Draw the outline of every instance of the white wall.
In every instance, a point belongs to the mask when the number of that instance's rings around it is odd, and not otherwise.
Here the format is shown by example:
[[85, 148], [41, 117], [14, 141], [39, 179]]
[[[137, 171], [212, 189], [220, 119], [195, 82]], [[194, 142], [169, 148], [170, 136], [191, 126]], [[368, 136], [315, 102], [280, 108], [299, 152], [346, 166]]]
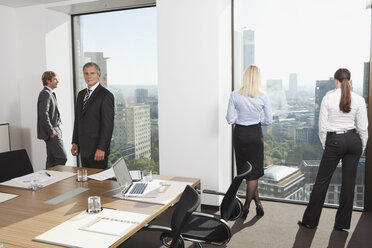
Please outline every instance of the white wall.
[[[162, 174], [200, 178], [202, 189], [226, 190], [231, 181], [231, 127], [225, 123], [225, 116], [231, 85], [231, 11], [230, 0], [157, 0], [158, 56], [159, 125], [160, 157], [160, 170]], [[12, 136], [12, 149], [26, 147], [35, 170], [44, 168], [46, 154], [44, 142], [36, 139], [36, 105], [38, 94], [42, 87], [40, 79], [41, 73], [46, 70], [55, 70], [61, 83], [56, 91], [62, 117], [65, 148], [69, 154], [72, 133], [73, 101], [71, 63], [70, 16], [49, 10], [42, 6], [13, 9], [0, 6], [0, 32], [2, 36], [0, 49], [2, 66], [0, 70], [4, 80], [0, 82], [0, 96], [2, 109], [0, 116], [0, 122], [10, 122], [13, 129]], [[219, 205], [219, 198], [203, 195], [201, 203]], [[72, 165], [74, 161], [69, 157], [68, 164]]]
[[[160, 174], [201, 178], [202, 189], [226, 190], [231, 181], [231, 127], [226, 124], [225, 117], [228, 99], [231, 88], [231, 11], [230, 0], [157, 0], [158, 54], [158, 75], [159, 109]], [[201, 202], [213, 205], [219, 205], [218, 198], [204, 195]]]
[[[26, 148], [35, 171], [45, 168], [46, 150], [44, 141], [38, 140], [36, 131], [37, 111], [37, 100], [39, 92], [43, 87], [41, 81], [41, 74], [48, 69], [57, 72], [60, 83], [56, 91], [63, 124], [62, 129], [67, 155], [71, 146], [73, 97], [72, 87], [71, 62], [70, 16], [46, 9], [42, 6], [37, 6], [14, 9], [0, 6], [0, 11], [4, 11], [5, 15], [0, 14], [0, 33], [10, 34], [1, 37], [7, 37], [4, 44], [0, 46], [2, 56], [1, 61], [10, 64], [5, 67], [1, 66], [0, 70], [5, 80], [0, 83], [1, 89], [0, 93], [1, 105], [5, 112], [1, 111], [1, 122], [9, 122], [11, 129], [11, 138], [12, 150]], [[74, 160], [69, 156], [67, 164], [74, 165]]]
[[16, 61], [16, 47], [15, 43], [16, 39], [16, 18], [14, 9], [7, 7], [0, 6], [0, 31], [1, 35], [0, 42], [0, 70], [1, 74], [0, 89], [0, 123], [11, 123], [11, 144], [12, 148], [18, 148], [22, 147], [21, 123], [20, 106], [20, 99], [19, 90], [20, 86], [16, 78], [18, 73], [22, 73], [17, 70]]

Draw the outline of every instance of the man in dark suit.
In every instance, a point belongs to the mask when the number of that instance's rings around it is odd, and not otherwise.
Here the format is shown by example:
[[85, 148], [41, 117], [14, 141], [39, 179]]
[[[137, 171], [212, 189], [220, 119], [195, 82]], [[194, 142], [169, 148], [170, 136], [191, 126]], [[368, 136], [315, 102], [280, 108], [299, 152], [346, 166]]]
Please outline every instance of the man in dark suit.
[[40, 91], [38, 99], [37, 108], [38, 117], [37, 122], [37, 135], [38, 139], [44, 140], [46, 144], [47, 154], [46, 168], [48, 168], [57, 165], [64, 165], [67, 160], [66, 155], [63, 144], [62, 137], [62, 133], [60, 127], [59, 127], [61, 123], [60, 114], [58, 109], [56, 96], [53, 90], [56, 88], [59, 82], [56, 77], [56, 73], [52, 71], [45, 71], [42, 76], [42, 81], [44, 88]]
[[83, 167], [104, 169], [107, 168], [108, 158], [110, 151], [110, 145], [114, 124], [114, 97], [112, 93], [98, 83], [101, 75], [99, 66], [95, 63], [89, 62], [83, 68], [84, 78], [88, 87], [82, 90], [78, 93], [75, 114], [75, 118], [73, 135], [71, 152], [73, 156], [77, 156], [80, 151], [82, 165]]

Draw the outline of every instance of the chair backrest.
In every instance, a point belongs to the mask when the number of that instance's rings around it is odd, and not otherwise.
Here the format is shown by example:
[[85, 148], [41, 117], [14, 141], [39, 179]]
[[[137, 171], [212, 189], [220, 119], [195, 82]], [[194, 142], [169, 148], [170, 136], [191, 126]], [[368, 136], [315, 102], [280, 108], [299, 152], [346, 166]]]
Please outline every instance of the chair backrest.
[[0, 182], [3, 182], [11, 179], [17, 177], [25, 175], [33, 172], [33, 168], [30, 161], [26, 151], [25, 149], [21, 149], [23, 150], [18, 150], [0, 153]]
[[237, 219], [234, 217], [237, 217], [242, 210], [241, 208], [242, 208], [241, 204], [237, 198], [236, 197], [237, 192], [242, 181], [251, 171], [252, 170], [252, 166], [248, 160], [243, 166], [246, 168], [244, 168], [244, 172], [238, 175], [234, 178], [232, 183], [226, 193], [222, 201], [221, 206], [221, 218], [227, 221], [230, 220]]
[[171, 224], [172, 234], [173, 238], [170, 247], [175, 248], [183, 247], [179, 240], [182, 230], [190, 216], [197, 208], [199, 206], [200, 202], [199, 196], [196, 190], [191, 187], [192, 186], [187, 185], [178, 203], [177, 204], [172, 216]]

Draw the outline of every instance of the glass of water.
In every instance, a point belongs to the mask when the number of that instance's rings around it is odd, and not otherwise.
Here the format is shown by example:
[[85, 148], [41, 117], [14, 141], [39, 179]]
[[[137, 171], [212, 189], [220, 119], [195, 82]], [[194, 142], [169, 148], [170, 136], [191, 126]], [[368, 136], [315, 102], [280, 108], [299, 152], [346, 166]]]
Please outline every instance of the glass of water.
[[82, 182], [88, 181], [87, 180], [87, 170], [85, 169], [79, 169], [77, 172], [77, 181]]
[[99, 196], [90, 196], [88, 199], [88, 208], [87, 212], [90, 213], [97, 213], [101, 212], [102, 208], [101, 207], [101, 200]]
[[145, 182], [151, 182], [153, 178], [152, 177], [152, 171], [150, 170], [145, 170], [143, 171], [142, 172], [142, 181]]

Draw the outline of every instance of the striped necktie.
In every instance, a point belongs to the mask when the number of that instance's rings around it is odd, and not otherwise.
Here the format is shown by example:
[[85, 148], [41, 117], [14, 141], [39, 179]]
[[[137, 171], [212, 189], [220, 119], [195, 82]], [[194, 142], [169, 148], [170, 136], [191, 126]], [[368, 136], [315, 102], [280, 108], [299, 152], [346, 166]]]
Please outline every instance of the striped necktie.
[[88, 101], [90, 95], [91, 89], [86, 88], [88, 89], [87, 90], [83, 100], [83, 111], [85, 109], [87, 101]]

